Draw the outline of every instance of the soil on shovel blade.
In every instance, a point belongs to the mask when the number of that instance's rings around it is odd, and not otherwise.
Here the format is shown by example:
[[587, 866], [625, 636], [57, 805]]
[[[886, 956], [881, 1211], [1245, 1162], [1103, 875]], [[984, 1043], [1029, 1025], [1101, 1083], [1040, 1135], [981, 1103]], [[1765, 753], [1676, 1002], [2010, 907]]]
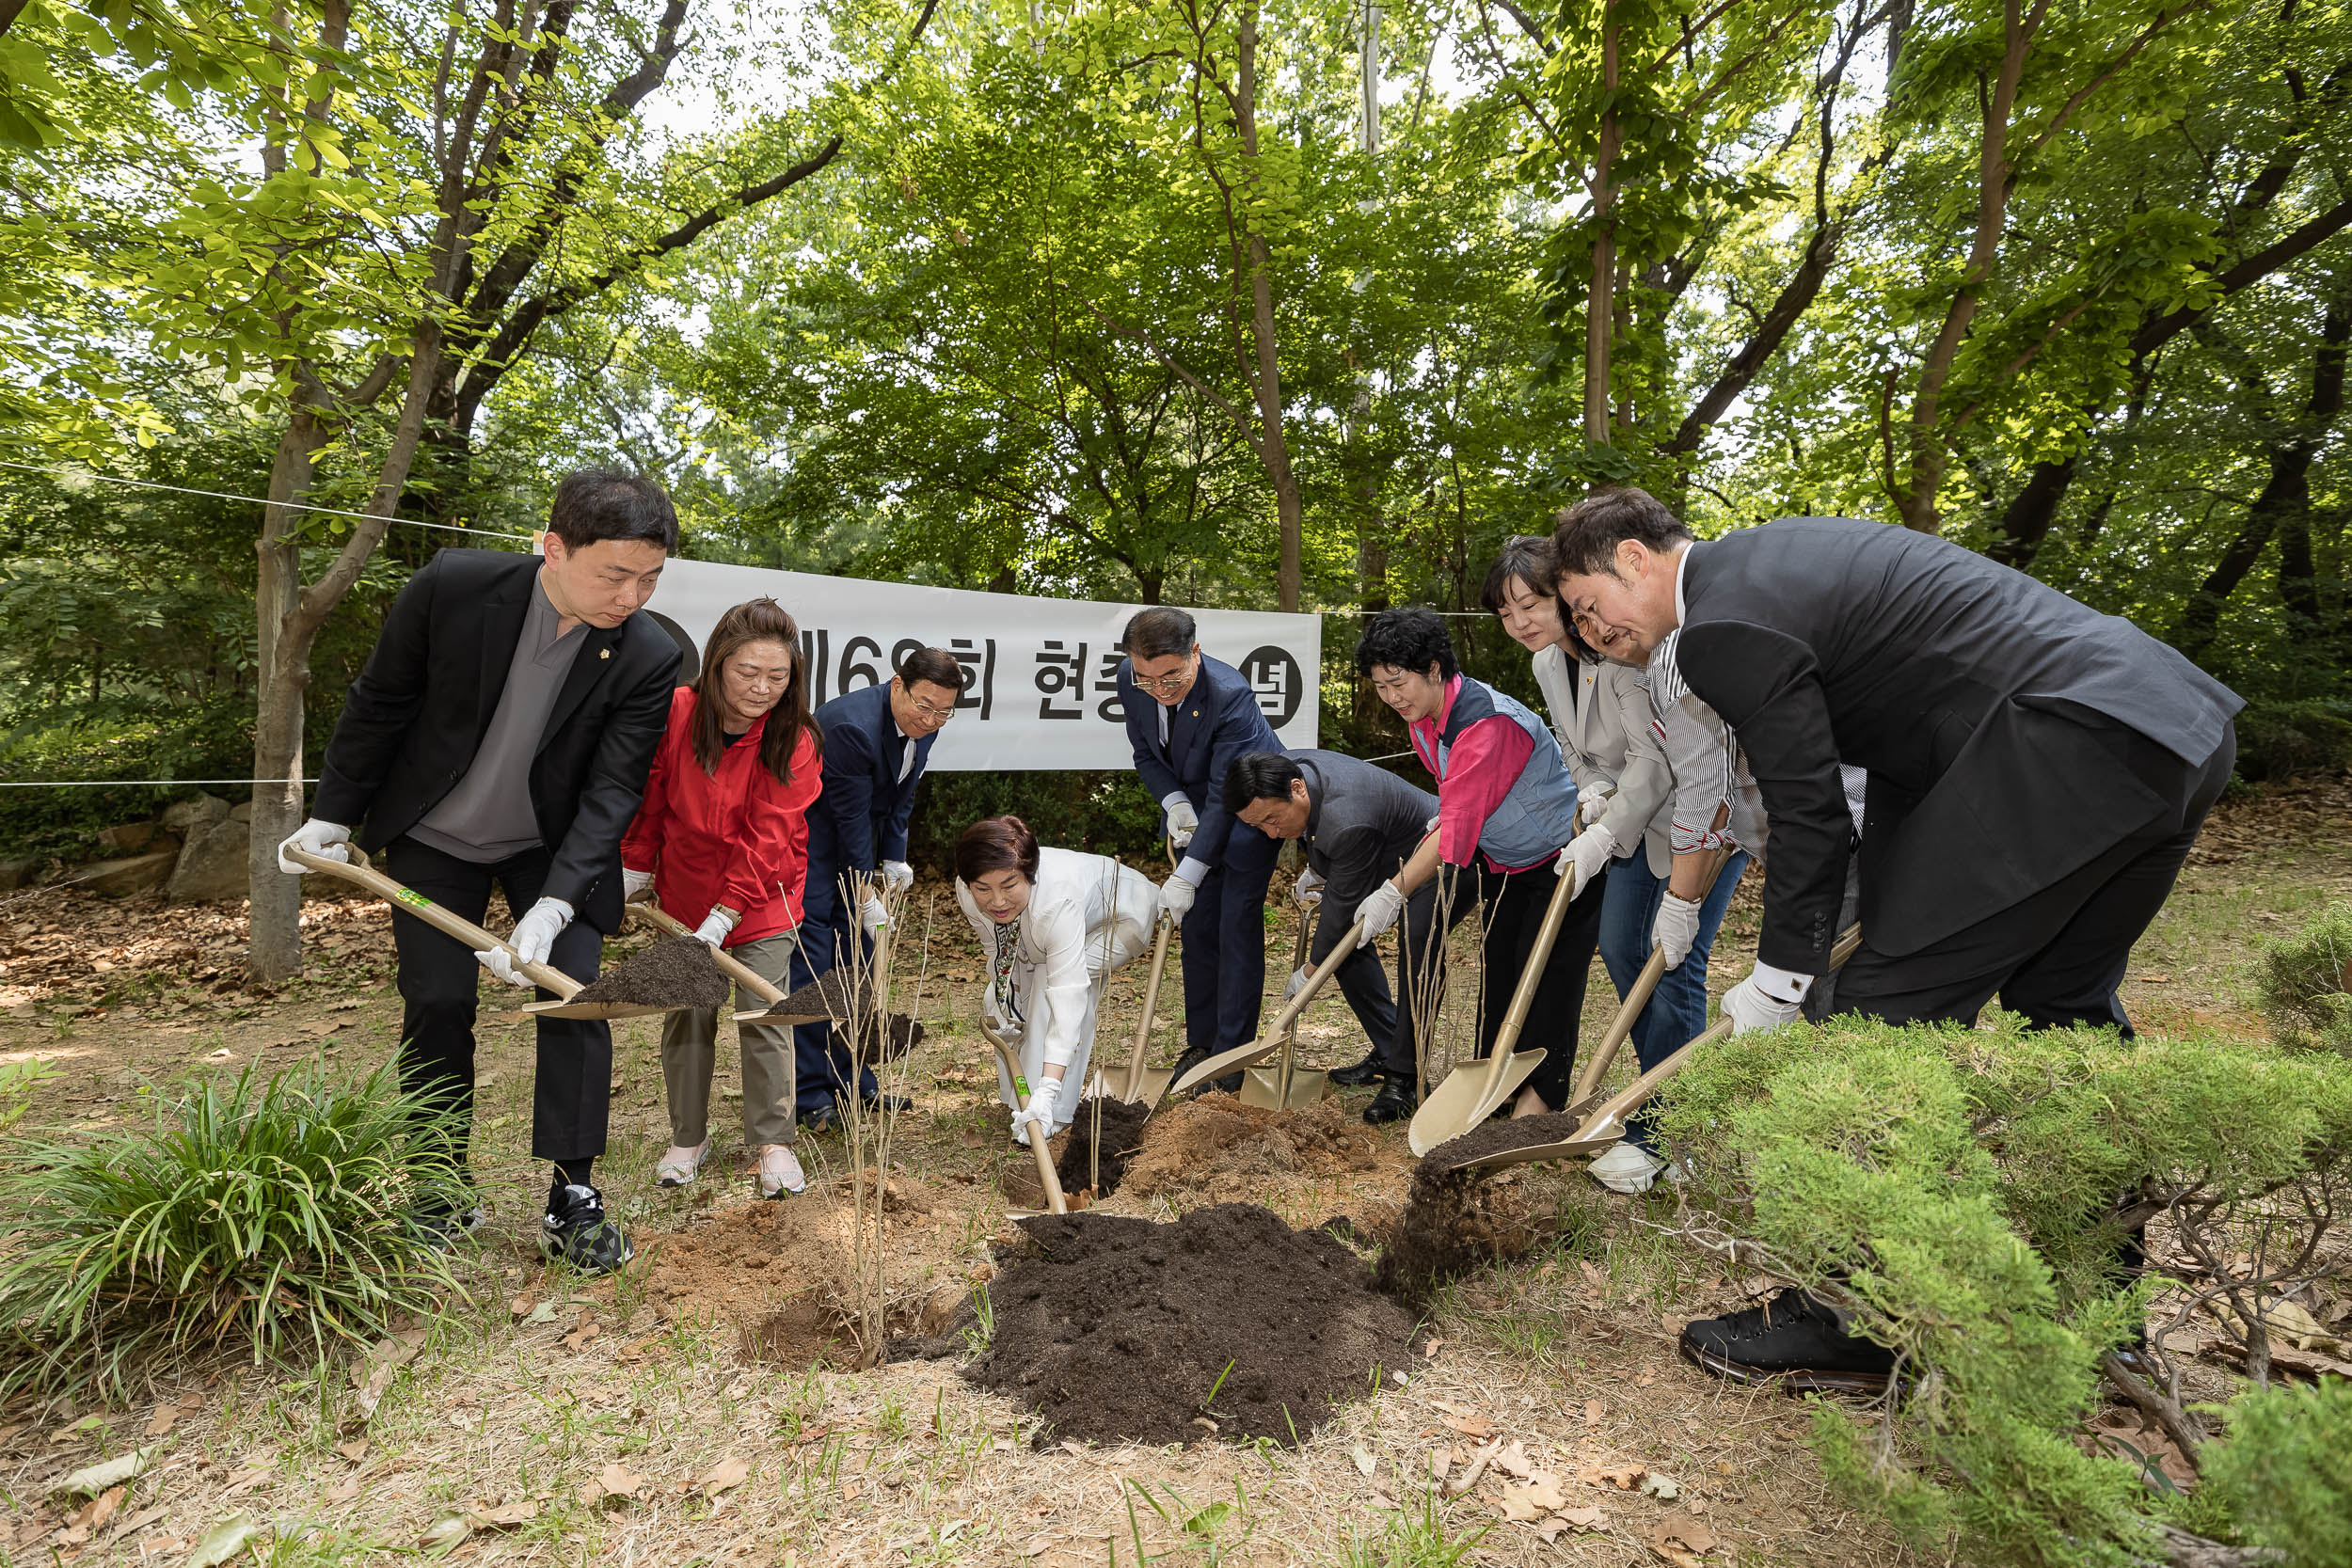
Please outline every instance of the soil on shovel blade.
[[1138, 1149], [1149, 1105], [1137, 1102], [1089, 1098], [1080, 1101], [1057, 1166], [1057, 1178], [1066, 1192], [1074, 1192], [1090, 1185], [1089, 1152], [1093, 1146], [1095, 1114], [1099, 1105], [1103, 1131], [1097, 1198], [1105, 1197], [1120, 1187], [1130, 1159]]
[[[1522, 1256], [1534, 1243], [1533, 1220], [1515, 1179], [1484, 1180], [1489, 1173], [1463, 1169], [1439, 1158], [1479, 1134], [1475, 1132], [1435, 1148], [1415, 1171], [1404, 1212], [1383, 1246], [1376, 1275], [1378, 1288], [1415, 1307], [1425, 1306], [1438, 1286], [1489, 1262]], [[1479, 1133], [1512, 1125], [1526, 1129], [1544, 1117], [1489, 1125]]]
[[599, 1003], [624, 1005], [716, 1008], [727, 1002], [733, 983], [718, 965], [707, 945], [694, 937], [676, 937], [659, 942], [595, 981], [570, 1000], [578, 1004]]
[[848, 980], [835, 969], [797, 989], [768, 1010], [780, 1015], [812, 1018], [847, 1019], [853, 1009]]
[[1491, 1120], [1433, 1148], [1424, 1160], [1422, 1168], [1450, 1173], [1471, 1161], [1508, 1150], [1563, 1141], [1575, 1134], [1583, 1118], [1564, 1113], [1550, 1113], [1524, 1118]]
[[1335, 1402], [1365, 1389], [1381, 1370], [1412, 1366], [1415, 1316], [1372, 1288], [1365, 1267], [1344, 1243], [1324, 1230], [1294, 1231], [1271, 1212], [1253, 1205], [1227, 1204], [1190, 1212], [1170, 1225], [1096, 1212], [1026, 1218], [1018, 1223], [1042, 1255], [1015, 1263], [990, 1289], [994, 1319], [989, 1348], [962, 1374], [976, 1385], [1023, 1400], [1045, 1418], [1039, 1444], [1068, 1437], [1101, 1442], [1190, 1443], [1211, 1435], [1297, 1445], [1327, 1418]]

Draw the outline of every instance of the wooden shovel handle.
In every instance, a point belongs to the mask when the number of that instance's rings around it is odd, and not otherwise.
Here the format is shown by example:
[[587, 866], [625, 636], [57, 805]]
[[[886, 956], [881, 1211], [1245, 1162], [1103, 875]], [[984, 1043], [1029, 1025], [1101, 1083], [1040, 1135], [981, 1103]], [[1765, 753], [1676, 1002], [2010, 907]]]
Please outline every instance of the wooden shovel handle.
[[[342, 879], [386, 900], [477, 951], [499, 949], [515, 958], [515, 948], [503, 941], [369, 866], [332, 860], [289, 846], [279, 851], [306, 869]], [[548, 965], [516, 961], [516, 968], [534, 984], [567, 1002], [584, 988], [582, 983]]]
[[[720, 968], [744, 989], [771, 1006], [786, 999], [786, 993], [722, 948], [712, 947], [711, 952]], [[692, 937], [694, 933], [650, 900], [641, 900], [626, 906], [660, 929], [674, 936]]]
[[1153, 955], [1144, 1004], [1137, 1027], [1120, 1099], [1132, 1101], [1138, 1093], [1145, 1071], [1149, 1039], [1156, 1010], [1156, 1005], [1165, 972], [1173, 923], [1163, 914], [1157, 923]]
[[1494, 1095], [1514, 1052], [1567, 910], [1581, 889], [1573, 874], [1556, 874], [1556, 887], [1495, 1040], [1482, 1094], [1482, 1104]]
[[[1648, 1003], [1666, 968], [1662, 945], [1654, 947], [1633, 987], [1628, 992], [1615, 1018], [1579, 1072], [1569, 1098], [1571, 1104], [1583, 1101], [1595, 1092], [1645, 1006]], [[1726, 847], [1718, 847], [1704, 871], [1698, 901], [1706, 900], [1732, 851]]]
[[[1057, 1214], [1068, 1213], [1067, 1203], [1050, 1155], [1050, 1130], [1041, 1131], [1039, 1124], [1031, 1122], [1029, 1145], [1035, 1159], [1041, 1185], [1050, 1212]], [[1025, 1107], [1030, 1097], [1029, 1086], [1011, 1050], [983, 1024], [981, 1032], [994, 1050], [1014, 1087], [1016, 1096]]]

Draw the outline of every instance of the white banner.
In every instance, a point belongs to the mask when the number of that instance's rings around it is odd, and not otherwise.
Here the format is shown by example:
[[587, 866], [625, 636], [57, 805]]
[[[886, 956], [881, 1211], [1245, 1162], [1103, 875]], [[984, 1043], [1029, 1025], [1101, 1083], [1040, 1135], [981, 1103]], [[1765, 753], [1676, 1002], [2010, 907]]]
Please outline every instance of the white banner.
[[[723, 611], [751, 598], [772, 596], [797, 620], [813, 705], [887, 680], [897, 661], [922, 645], [946, 647], [968, 669], [967, 689], [930, 754], [933, 770], [1129, 768], [1133, 760], [1114, 684], [1124, 626], [1141, 606], [1001, 594], [675, 560], [666, 566], [648, 611], [698, 652]], [[1257, 690], [1261, 707], [1287, 748], [1313, 747], [1317, 741], [1321, 631], [1319, 615], [1198, 610], [1199, 638], [1205, 652], [1239, 669]]]

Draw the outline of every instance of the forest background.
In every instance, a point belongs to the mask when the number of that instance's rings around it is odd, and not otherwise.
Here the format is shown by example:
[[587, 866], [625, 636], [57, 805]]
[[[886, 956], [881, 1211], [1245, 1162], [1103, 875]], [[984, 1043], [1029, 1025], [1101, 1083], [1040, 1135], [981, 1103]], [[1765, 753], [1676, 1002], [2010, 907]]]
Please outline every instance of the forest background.
[[[2352, 760], [2351, 483], [2342, 436], [2352, 321], [2352, 7], [2298, 0], [1438, 0], [1382, 8], [1352, 0], [0, 0], [0, 779], [307, 777], [389, 595], [436, 547], [532, 528], [563, 470], [618, 462], [671, 487], [691, 557], [1004, 592], [1326, 612], [1325, 744], [1388, 754], [1402, 737], [1352, 672], [1357, 616], [1397, 603], [1472, 612], [1493, 551], [1598, 481], [1640, 482], [1709, 534], [1779, 515], [1837, 513], [1947, 534], [2164, 637], [2248, 696], [2242, 772], [2256, 779]], [[1113, 775], [940, 776], [918, 848], [986, 809], [1023, 809], [1064, 840], [1141, 848], [1150, 807]], [[0, 847], [62, 853], [170, 791], [0, 789]], [[253, 926], [263, 977], [299, 961], [292, 879], [270, 877]], [[1525, 694], [1527, 663], [1487, 617], [1453, 621], [1470, 669]], [[300, 790], [255, 789], [256, 859], [300, 817]]]

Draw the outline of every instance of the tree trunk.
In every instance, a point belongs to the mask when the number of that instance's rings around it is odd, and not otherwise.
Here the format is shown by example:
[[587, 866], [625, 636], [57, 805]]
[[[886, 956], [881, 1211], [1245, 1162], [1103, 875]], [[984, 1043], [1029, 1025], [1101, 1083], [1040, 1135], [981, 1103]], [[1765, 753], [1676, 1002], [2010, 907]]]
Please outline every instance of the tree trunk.
[[2023, 571], [2028, 569], [2055, 521], [2060, 502], [2074, 482], [2079, 464], [2079, 452], [2058, 461], [2039, 463], [2002, 515], [1997, 535], [1986, 552], [1993, 559]]
[[[1589, 192], [1595, 226], [1587, 307], [1583, 406], [1586, 441], [1605, 446], [1611, 439], [1611, 385], [1613, 335], [1616, 326], [1613, 292], [1616, 264], [1613, 221], [1613, 166], [1620, 146], [1620, 128], [1613, 106], [1603, 111]], [[1619, 85], [1618, 36], [1612, 0], [1603, 0], [1601, 29], [1603, 87], [1613, 96]]]
[[255, 981], [273, 985], [296, 974], [302, 966], [300, 879], [284, 875], [276, 863], [276, 848], [304, 819], [304, 708], [308, 677], [288, 680], [280, 674], [280, 644], [286, 626], [297, 609], [301, 588], [298, 533], [301, 515], [288, 506], [308, 495], [316, 453], [326, 441], [315, 393], [307, 387], [298, 391], [270, 474], [258, 555], [256, 599], [258, 698], [252, 776], [258, 782], [252, 784], [248, 869], [250, 929], [247, 969]]
[[[1278, 607], [1288, 613], [1300, 609], [1303, 579], [1303, 506], [1287, 450], [1274, 307], [1272, 299], [1270, 245], [1253, 225], [1248, 234], [1246, 253], [1250, 275], [1250, 321], [1255, 358], [1253, 381], [1260, 418], [1260, 457], [1275, 493], [1279, 531]], [[1255, 59], [1259, 8], [1254, 3], [1241, 11], [1237, 32], [1235, 119], [1244, 153], [1251, 161], [1250, 181], [1255, 183], [1259, 141], [1255, 117]]]

